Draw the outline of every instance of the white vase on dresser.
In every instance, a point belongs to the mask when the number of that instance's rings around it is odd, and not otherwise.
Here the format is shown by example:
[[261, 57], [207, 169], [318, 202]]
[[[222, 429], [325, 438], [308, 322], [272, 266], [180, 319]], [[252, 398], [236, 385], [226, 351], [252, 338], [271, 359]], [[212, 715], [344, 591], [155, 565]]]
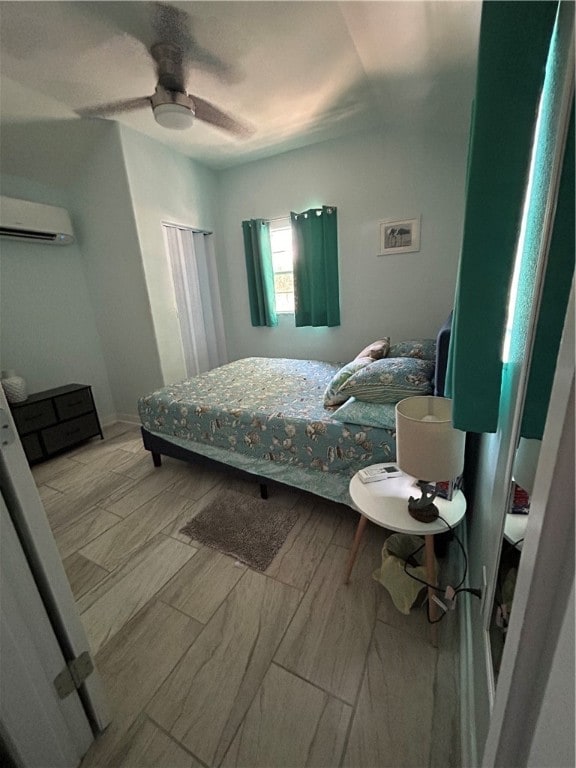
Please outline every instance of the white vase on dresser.
[[27, 384], [24, 378], [16, 374], [15, 370], [6, 370], [2, 372], [1, 383], [5, 393], [7, 401], [10, 403], [17, 403], [25, 401], [28, 395], [27, 388]]

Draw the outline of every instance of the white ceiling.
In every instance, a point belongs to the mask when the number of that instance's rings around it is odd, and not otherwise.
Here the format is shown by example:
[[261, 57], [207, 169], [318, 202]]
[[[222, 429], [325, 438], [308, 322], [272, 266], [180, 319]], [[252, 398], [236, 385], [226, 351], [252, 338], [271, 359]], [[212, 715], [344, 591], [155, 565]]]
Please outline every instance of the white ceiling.
[[[151, 108], [115, 116], [118, 121], [213, 167], [224, 167], [361, 130], [391, 127], [461, 133], [467, 129], [473, 95], [481, 3], [474, 0], [385, 1], [215, 2], [179, 2], [170, 4], [188, 14], [187, 29], [199, 46], [199, 60], [189, 73], [188, 90], [255, 128], [249, 139], [237, 139], [198, 121], [188, 131], [170, 131], [155, 124]], [[156, 82], [155, 68], [147, 49], [155, 42], [152, 24], [155, 3], [132, 1], [124, 2], [0, 2], [0, 120], [13, 127], [53, 120], [79, 120], [76, 110], [122, 99], [152, 95]]]

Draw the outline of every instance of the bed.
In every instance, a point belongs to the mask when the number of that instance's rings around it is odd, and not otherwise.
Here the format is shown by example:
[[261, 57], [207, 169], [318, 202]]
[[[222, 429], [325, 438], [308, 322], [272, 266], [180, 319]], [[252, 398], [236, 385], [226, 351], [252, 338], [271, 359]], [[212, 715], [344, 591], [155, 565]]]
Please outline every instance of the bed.
[[272, 480], [342, 503], [349, 504], [348, 487], [351, 477], [363, 466], [396, 459], [394, 403], [403, 396], [432, 393], [439, 378], [438, 366], [445, 367], [445, 353], [448, 340], [445, 329], [435, 339], [411, 340], [390, 345], [389, 339], [379, 340], [365, 348], [355, 359], [344, 364], [310, 360], [253, 357], [235, 361], [141, 397], [138, 403], [144, 447], [151, 452], [155, 467], [161, 466], [161, 455], [189, 461], [217, 462], [249, 474], [259, 482], [262, 496], [267, 497], [267, 481]]

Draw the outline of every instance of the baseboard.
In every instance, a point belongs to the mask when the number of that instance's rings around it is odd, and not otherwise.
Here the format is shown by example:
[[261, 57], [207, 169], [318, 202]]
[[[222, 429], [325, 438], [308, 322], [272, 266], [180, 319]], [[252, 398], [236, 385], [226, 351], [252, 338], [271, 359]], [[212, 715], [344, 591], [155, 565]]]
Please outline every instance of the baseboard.
[[[474, 656], [472, 632], [472, 620], [471, 603], [473, 596], [467, 593], [462, 593], [463, 598], [459, 603], [460, 637], [460, 721], [461, 765], [465, 768], [477, 768], [478, 764], [474, 686]], [[464, 519], [460, 529], [463, 541], [467, 541], [466, 519]]]
[[139, 416], [136, 414], [127, 414], [117, 413], [117, 420], [119, 421], [137, 425], [140, 425], [141, 423]]
[[141, 423], [138, 415], [132, 414], [123, 414], [119, 413], [100, 418], [100, 420], [103, 427], [109, 426], [115, 423], [120, 422], [136, 425], [140, 425]]

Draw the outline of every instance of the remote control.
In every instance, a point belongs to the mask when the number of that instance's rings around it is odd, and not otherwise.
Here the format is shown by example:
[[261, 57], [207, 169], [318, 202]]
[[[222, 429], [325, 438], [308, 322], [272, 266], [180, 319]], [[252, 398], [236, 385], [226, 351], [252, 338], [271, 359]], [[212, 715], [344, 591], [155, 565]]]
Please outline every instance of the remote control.
[[402, 472], [398, 467], [398, 466], [392, 463], [391, 463], [373, 465], [360, 470], [358, 473], [360, 480], [364, 483], [372, 482], [401, 476]]

